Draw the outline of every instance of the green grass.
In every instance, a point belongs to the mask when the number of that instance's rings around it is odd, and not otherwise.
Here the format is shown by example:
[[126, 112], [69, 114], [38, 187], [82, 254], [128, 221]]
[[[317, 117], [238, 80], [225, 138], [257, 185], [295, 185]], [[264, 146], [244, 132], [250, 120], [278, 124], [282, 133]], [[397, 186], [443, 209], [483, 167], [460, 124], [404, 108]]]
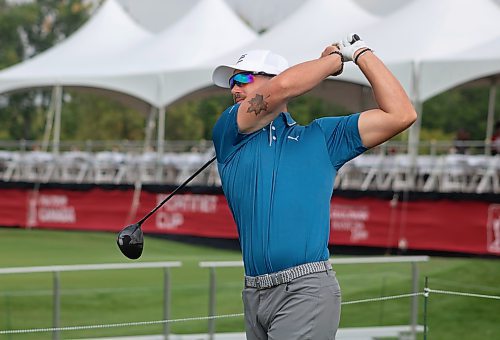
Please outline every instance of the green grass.
[[[163, 269], [135, 269], [102, 271], [64, 272], [60, 274], [62, 295], [61, 300], [61, 326], [69, 326], [159, 320], [163, 319]], [[131, 262], [122, 256], [115, 243], [115, 233], [91, 233], [39, 230], [0, 229], [0, 267], [8, 267], [100, 263], [124, 263]], [[198, 261], [215, 261], [242, 260], [239, 252], [194, 246], [147, 237], [145, 243], [145, 251], [139, 262], [162, 261], [182, 261], [183, 267], [170, 269], [172, 290], [171, 315], [172, 319], [208, 316], [209, 271], [198, 266]], [[500, 301], [465, 297], [431, 294], [428, 306], [429, 339], [497, 339], [500, 332]], [[0, 330], [52, 327], [52, 275], [48, 273], [0, 275]], [[419, 264], [421, 288], [424, 276], [428, 276], [431, 288], [494, 295], [500, 295], [500, 261], [489, 259], [432, 258], [431, 262]], [[342, 288], [344, 301], [407, 293], [411, 291], [411, 269], [409, 264], [374, 264], [368, 265], [336, 265], [336, 272]], [[410, 298], [394, 300], [343, 306], [341, 327], [392, 325], [409, 324]], [[217, 314], [241, 313], [242, 268], [218, 268], [217, 273]], [[62, 338], [96, 337], [143, 334], [161, 334], [163, 325], [144, 326], [63, 332]], [[172, 333], [201, 333], [207, 331], [207, 321], [191, 321], [171, 324]], [[243, 331], [243, 318], [237, 317], [217, 320], [217, 331]], [[5, 335], [1, 339], [51, 339], [51, 333]], [[419, 323], [423, 323], [423, 298], [420, 298]]]

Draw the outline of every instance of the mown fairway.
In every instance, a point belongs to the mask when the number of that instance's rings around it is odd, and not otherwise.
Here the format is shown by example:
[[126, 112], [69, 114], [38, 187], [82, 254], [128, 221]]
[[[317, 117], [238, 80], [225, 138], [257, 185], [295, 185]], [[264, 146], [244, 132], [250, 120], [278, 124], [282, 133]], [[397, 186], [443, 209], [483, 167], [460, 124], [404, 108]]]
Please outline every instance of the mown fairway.
[[[159, 320], [163, 319], [163, 269], [135, 269], [127, 270], [93, 271], [61, 273], [61, 326], [69, 326]], [[105, 263], [126, 263], [131, 261], [122, 256], [115, 243], [115, 234], [12, 229], [0, 229], [2, 244], [0, 251], [0, 267], [9, 267]], [[182, 261], [183, 267], [170, 269], [172, 290], [171, 319], [208, 316], [209, 269], [198, 268], [198, 261], [218, 261], [241, 260], [239, 252], [192, 246], [148, 237], [145, 242], [145, 250], [140, 262], [161, 261]], [[429, 299], [429, 339], [497, 339], [500, 333], [500, 301], [434, 294]], [[52, 327], [52, 275], [48, 273], [0, 275], [0, 330]], [[429, 277], [431, 288], [500, 296], [500, 260], [441, 258], [432, 258], [430, 262], [419, 264], [421, 288], [425, 276]], [[378, 264], [374, 265], [337, 265], [336, 270], [343, 292], [344, 301], [407, 293], [411, 292], [411, 269], [409, 264]], [[409, 320], [410, 300], [406, 298], [390, 301], [347, 305], [343, 307], [341, 327], [392, 325], [406, 325]], [[217, 315], [241, 313], [242, 268], [219, 268], [217, 272]], [[61, 334], [63, 339], [74, 338], [144, 334], [161, 334], [163, 325], [154, 325], [79, 331], [66, 331]], [[191, 321], [171, 324], [173, 333], [201, 333], [207, 331], [207, 321]], [[217, 320], [217, 331], [243, 331], [243, 322], [241, 316]], [[51, 339], [51, 333], [4, 335], [1, 339]], [[419, 324], [423, 323], [423, 298], [421, 298]]]

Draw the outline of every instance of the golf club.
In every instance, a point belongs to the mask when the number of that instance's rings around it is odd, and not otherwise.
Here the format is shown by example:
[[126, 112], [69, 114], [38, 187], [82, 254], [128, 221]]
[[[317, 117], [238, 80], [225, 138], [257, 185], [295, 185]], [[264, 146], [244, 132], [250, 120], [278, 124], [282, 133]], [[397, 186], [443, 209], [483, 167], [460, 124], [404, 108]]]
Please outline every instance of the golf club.
[[167, 197], [139, 221], [137, 223], [129, 225], [124, 228], [118, 233], [117, 240], [117, 244], [121, 252], [130, 259], [138, 259], [142, 254], [144, 242], [143, 233], [141, 227], [144, 222], [161, 207], [179, 191], [183, 188], [193, 179], [213, 162], [216, 158], [215, 156], [207, 162], [184, 182], [180, 185]]

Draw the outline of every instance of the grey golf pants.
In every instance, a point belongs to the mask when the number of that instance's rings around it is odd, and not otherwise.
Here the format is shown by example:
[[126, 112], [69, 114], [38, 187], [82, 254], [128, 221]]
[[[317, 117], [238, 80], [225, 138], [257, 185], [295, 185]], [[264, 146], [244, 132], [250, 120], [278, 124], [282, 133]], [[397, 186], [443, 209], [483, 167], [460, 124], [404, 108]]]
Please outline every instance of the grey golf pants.
[[248, 340], [300, 340], [320, 340], [325, 339], [334, 340], [339, 325], [341, 297], [340, 288], [333, 269], [323, 272], [315, 273], [300, 277], [287, 284], [282, 284], [271, 288], [259, 290], [255, 288], [245, 288], [242, 295], [244, 307], [246, 334]]

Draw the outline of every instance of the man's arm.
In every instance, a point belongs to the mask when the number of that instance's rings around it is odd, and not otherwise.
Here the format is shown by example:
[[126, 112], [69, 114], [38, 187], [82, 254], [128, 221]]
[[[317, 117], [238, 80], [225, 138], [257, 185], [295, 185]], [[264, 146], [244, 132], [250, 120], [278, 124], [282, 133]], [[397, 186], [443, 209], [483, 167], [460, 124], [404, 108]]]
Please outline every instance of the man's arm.
[[323, 52], [320, 58], [293, 66], [266, 82], [264, 85], [249, 93], [245, 99], [239, 106], [237, 120], [239, 130], [244, 133], [250, 133], [258, 130], [267, 125], [278, 116], [289, 100], [310, 90], [320, 83], [323, 80], [343, 67], [340, 54], [329, 54], [334, 51], [338, 51], [337, 46], [328, 46]]
[[[378, 108], [362, 112], [359, 119], [358, 124], [359, 132], [364, 146], [370, 148], [382, 143], [408, 128], [416, 119], [417, 115], [407, 95], [399, 82], [378, 57], [370, 51], [366, 51], [358, 57], [357, 63], [363, 73], [371, 85]], [[355, 59], [358, 53], [363, 51], [366, 46], [362, 41], [354, 42], [354, 46], [357, 44], [364, 47], [356, 48], [351, 58], [346, 56], [344, 49], [349, 42], [344, 40], [341, 50], [345, 58], [349, 60]], [[352, 40], [352, 34], [347, 38]]]

